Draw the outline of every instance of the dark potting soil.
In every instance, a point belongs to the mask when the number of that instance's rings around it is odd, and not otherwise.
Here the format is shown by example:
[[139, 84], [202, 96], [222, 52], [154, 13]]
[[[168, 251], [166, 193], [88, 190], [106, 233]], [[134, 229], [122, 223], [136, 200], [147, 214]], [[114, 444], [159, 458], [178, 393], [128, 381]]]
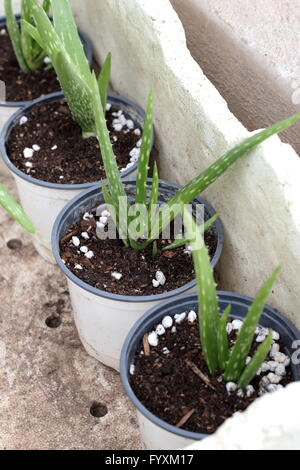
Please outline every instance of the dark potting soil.
[[[93, 182], [105, 178], [105, 174], [98, 142], [94, 137], [83, 139], [80, 126], [73, 120], [69, 109], [65, 102], [61, 100], [45, 102], [34, 107], [26, 116], [28, 120], [23, 124], [16, 124], [11, 132], [6, 146], [8, 155], [12, 163], [20, 170], [35, 178], [49, 182], [63, 184], [77, 184]], [[113, 129], [112, 122], [116, 117], [112, 115], [119, 110], [112, 107], [106, 114], [107, 123], [119, 169], [125, 168], [130, 160], [129, 154], [141, 137], [135, 133], [135, 129], [118, 132]], [[24, 158], [23, 150], [31, 147], [36, 144], [41, 149], [34, 152], [32, 158]], [[31, 169], [26, 167], [27, 163], [32, 165]]]
[[0, 79], [6, 84], [6, 101], [31, 101], [43, 95], [58, 91], [60, 90], [60, 86], [53, 68], [46, 70], [46, 65], [34, 71], [27, 73], [23, 73], [20, 69], [13, 50], [9, 36], [5, 28], [2, 28], [0, 32]]
[[[94, 218], [89, 220], [83, 220], [71, 226], [60, 242], [60, 254], [67, 267], [80, 279], [86, 283], [101, 290], [120, 295], [137, 296], [155, 295], [164, 293], [180, 287], [194, 279], [194, 269], [191, 255], [185, 252], [185, 247], [163, 252], [162, 248], [170, 243], [170, 240], [158, 240], [158, 254], [153, 257], [150, 245], [145, 251], [137, 251], [125, 246], [121, 240], [115, 239], [99, 240], [96, 235], [96, 220]], [[215, 253], [216, 247], [216, 238], [212, 230], [206, 233], [205, 240], [212, 257]], [[162, 271], [166, 278], [165, 285], [154, 288], [152, 282], [157, 271]], [[95, 255], [90, 260], [79, 249], [84, 246]], [[80, 246], [76, 247], [71, 240], [74, 235], [80, 239]], [[112, 277], [112, 273], [122, 273], [122, 277], [119, 281]], [[86, 231], [89, 235], [89, 240], [84, 239], [80, 234]]]
[[[144, 341], [141, 342], [133, 360], [134, 372], [130, 377], [131, 386], [135, 394], [144, 406], [157, 417], [170, 424], [189, 431], [208, 434], [214, 433], [221, 424], [235, 413], [243, 411], [258, 397], [259, 383], [264, 374], [255, 377], [251, 383], [255, 389], [255, 393], [250, 397], [238, 397], [235, 391], [229, 395], [226, 389], [226, 384], [224, 380], [220, 381], [221, 373], [211, 376], [207, 367], [202, 350], [199, 334], [198, 322], [190, 323], [186, 319], [180, 324], [176, 324], [176, 333], [167, 328], [164, 335], [158, 336], [159, 342], [157, 347], [147, 346], [148, 352], [144, 348]], [[285, 386], [292, 381], [292, 373], [289, 365], [285, 376], [279, 384]], [[195, 365], [209, 380], [208, 386], [193, 370]], [[253, 342], [250, 354], [251, 358], [259, 343]], [[229, 337], [232, 346], [236, 337], [236, 332], [232, 332]], [[164, 348], [168, 348], [169, 354], [163, 353]], [[283, 344], [280, 351], [284, 351]], [[146, 355], [149, 351], [151, 355]]]

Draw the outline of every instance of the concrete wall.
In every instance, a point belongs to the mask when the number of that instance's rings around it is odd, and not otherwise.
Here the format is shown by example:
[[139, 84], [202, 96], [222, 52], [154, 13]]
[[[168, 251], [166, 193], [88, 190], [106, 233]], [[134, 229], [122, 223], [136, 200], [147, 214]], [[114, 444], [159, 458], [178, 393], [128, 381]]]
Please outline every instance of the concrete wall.
[[[299, 28], [300, 16], [300, 4], [298, 0], [183, 0], [170, 0], [183, 23], [190, 51], [206, 75], [217, 88], [226, 100], [230, 109], [249, 130], [264, 127], [277, 120], [298, 110], [300, 103], [300, 65], [299, 60], [300, 40]], [[300, 134], [296, 128], [284, 132], [284, 140], [292, 144], [300, 155]]]
[[[247, 132], [235, 117], [228, 109], [227, 104], [193, 59], [187, 49], [184, 30], [176, 14], [168, 0], [88, 0], [72, 0], [77, 21], [93, 42], [97, 59], [102, 60], [109, 50], [113, 52], [112, 84], [118, 91], [144, 105], [151, 85], [155, 91], [155, 123], [157, 134], [157, 145], [160, 152], [160, 169], [162, 177], [183, 184], [204, 169], [236, 142], [247, 136]], [[298, 181], [300, 161], [291, 148], [280, 143], [279, 138], [273, 138], [240, 162], [206, 192], [206, 197], [221, 214], [226, 234], [224, 255], [220, 266], [222, 287], [250, 295], [254, 295], [259, 286], [278, 263], [284, 267], [271, 299], [272, 304], [295, 321], [300, 327], [300, 296], [298, 278], [300, 267], [300, 191]], [[214, 64], [215, 58], [212, 54], [209, 61]], [[299, 133], [299, 126], [295, 126], [295, 133]]]
[[[113, 56], [112, 83], [116, 90], [144, 106], [150, 86], [155, 88], [155, 123], [160, 160], [159, 164], [162, 177], [183, 184], [203, 170], [235, 143], [248, 135], [246, 130], [229, 110], [225, 101], [204, 74], [187, 49], [184, 31], [179, 19], [168, 0], [88, 0], [84, 3], [79, 0], [72, 0], [78, 22], [82, 29], [87, 32], [93, 42], [97, 58], [101, 61], [110, 50]], [[269, 302], [294, 320], [300, 327], [300, 295], [298, 277], [300, 265], [300, 191], [298, 179], [300, 161], [292, 148], [282, 143], [276, 136], [238, 163], [206, 192], [205, 196], [221, 215], [225, 228], [225, 249], [220, 267], [222, 287], [253, 296], [259, 287], [276, 265], [281, 264], [283, 268], [281, 277]]]

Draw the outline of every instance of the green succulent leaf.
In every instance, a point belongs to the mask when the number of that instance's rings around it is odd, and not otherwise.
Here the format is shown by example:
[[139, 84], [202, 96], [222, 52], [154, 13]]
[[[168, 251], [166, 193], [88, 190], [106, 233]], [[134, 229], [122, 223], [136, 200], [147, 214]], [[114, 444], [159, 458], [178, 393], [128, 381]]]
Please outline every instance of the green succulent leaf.
[[51, 0], [44, 0], [42, 6], [43, 4], [43, 8], [44, 10], [47, 14], [48, 15], [50, 11], [51, 4]]
[[154, 241], [152, 247], [152, 255], [153, 257], [157, 256], [158, 251], [157, 242], [158, 241]]
[[106, 58], [103, 65], [100, 73], [98, 79], [98, 83], [101, 100], [102, 106], [102, 108], [105, 114], [106, 108], [107, 98], [109, 87], [110, 78], [111, 70], [111, 53], [109, 53]]
[[148, 208], [148, 236], [149, 236], [153, 222], [155, 219], [157, 215], [157, 211], [159, 194], [159, 176], [157, 164], [155, 161], [154, 165], [152, 179], [152, 186], [151, 191], [150, 202]]
[[59, 51], [56, 55], [53, 55], [53, 61], [52, 61], [68, 104], [74, 120], [80, 124], [84, 139], [95, 135], [95, 125], [93, 109], [93, 100], [96, 98], [92, 96], [90, 85], [91, 81], [92, 80], [86, 81], [83, 77], [79, 75], [74, 65], [66, 56], [63, 52]]
[[244, 320], [243, 325], [238, 335], [237, 340], [233, 348], [224, 373], [225, 380], [237, 382], [245, 366], [245, 363], [254, 337], [255, 331], [265, 304], [267, 298], [280, 272], [280, 267], [277, 267], [269, 278], [261, 288], [252, 304], [249, 308], [246, 318]]
[[229, 352], [228, 337], [226, 328], [229, 315], [231, 311], [231, 305], [228, 305], [220, 319], [219, 322], [217, 336], [218, 334], [218, 357], [219, 367], [221, 370], [225, 370], [227, 362], [229, 358]]
[[[288, 119], [275, 124], [264, 130], [250, 137], [229, 151], [202, 173], [193, 179], [184, 187], [175, 194], [161, 209], [161, 218], [158, 218], [156, 225], [153, 230], [154, 240], [159, 235], [180, 212], [182, 204], [188, 204], [196, 197], [214, 182], [232, 165], [240, 158], [261, 143], [270, 137], [286, 129], [296, 122], [300, 117], [300, 111]], [[148, 244], [153, 242], [152, 236]]]
[[54, 30], [58, 35], [63, 46], [64, 51], [67, 52], [68, 57], [74, 66], [74, 67], [80, 74], [83, 80], [90, 80], [90, 69], [89, 64], [85, 55], [83, 45], [80, 39], [76, 25], [73, 16], [69, 0], [51, 0], [51, 5], [52, 9]]
[[127, 231], [123, 227], [127, 227], [128, 207], [124, 210], [119, 210], [120, 206], [120, 198], [126, 199], [126, 193], [123, 186], [110, 139], [109, 133], [106, 124], [104, 112], [101, 103], [100, 95], [98, 91], [98, 84], [94, 73], [93, 71], [92, 80], [92, 86], [91, 90], [94, 97], [94, 101], [93, 105], [95, 122], [96, 128], [96, 132], [101, 151], [104, 166], [110, 192], [110, 196], [117, 214], [121, 215], [121, 220], [118, 220], [118, 226], [119, 234], [124, 241], [127, 241]]
[[5, 10], [7, 31], [8, 31], [12, 44], [14, 52], [18, 62], [20, 69], [25, 73], [31, 71], [26, 62], [26, 60], [23, 54], [21, 39], [21, 35], [18, 23], [17, 23], [15, 15], [13, 11], [12, 4], [12, 0], [4, 0], [4, 6]]
[[39, 33], [37, 28], [32, 25], [24, 20], [23, 18], [21, 21], [21, 25], [24, 30], [29, 34], [30, 34], [33, 39], [39, 44], [41, 48], [45, 49], [45, 46]]
[[136, 183], [136, 204], [142, 204], [146, 205], [147, 185], [147, 180], [149, 160], [151, 151], [151, 147], [153, 130], [153, 90], [151, 90], [149, 94], [146, 115], [144, 122], [144, 127], [141, 146], [140, 149], [140, 154], [138, 162], [137, 174]]
[[38, 42], [37, 43], [25, 27], [24, 29], [23, 22], [31, 24], [31, 0], [22, 0], [21, 5], [21, 44], [23, 56], [25, 59], [28, 67], [31, 71], [35, 70], [42, 65], [44, 59], [46, 54], [43, 50]]
[[247, 365], [238, 382], [238, 387], [243, 388], [247, 386], [255, 376], [257, 371], [262, 364], [266, 358], [270, 350], [273, 340], [272, 335], [272, 331], [270, 333], [263, 343], [258, 347], [250, 363]]
[[159, 174], [157, 164], [155, 161], [154, 165], [152, 179], [152, 184], [150, 201], [149, 206], [149, 210], [151, 207], [152, 206], [157, 206], [158, 202], [159, 194]]
[[74, 120], [81, 126], [84, 138], [95, 135], [95, 127], [93, 105], [94, 97], [91, 92], [92, 84], [92, 77], [88, 62], [85, 56], [84, 51], [73, 17], [69, 2], [69, 0], [52, 0], [53, 25], [38, 0], [31, 0], [31, 16], [33, 17], [36, 27], [32, 26], [29, 22], [22, 22], [25, 31], [33, 37], [39, 44], [45, 48], [46, 55], [50, 58], [53, 66], [56, 72], [61, 86], [63, 90]]
[[197, 283], [197, 287], [199, 303], [199, 309], [198, 313], [199, 319], [199, 326], [202, 346], [206, 361], [211, 374], [215, 373], [218, 366], [218, 349], [217, 334], [219, 322], [218, 309], [218, 301], [216, 291], [216, 287], [213, 275], [213, 271], [211, 267], [209, 254], [202, 237], [200, 230], [192, 216], [185, 208], [184, 211], [184, 222], [186, 231], [191, 244]]
[[12, 196], [4, 186], [4, 185], [0, 184], [0, 205], [5, 209], [8, 214], [30, 233], [35, 233], [35, 229], [32, 223], [26, 215], [21, 207], [15, 200]]

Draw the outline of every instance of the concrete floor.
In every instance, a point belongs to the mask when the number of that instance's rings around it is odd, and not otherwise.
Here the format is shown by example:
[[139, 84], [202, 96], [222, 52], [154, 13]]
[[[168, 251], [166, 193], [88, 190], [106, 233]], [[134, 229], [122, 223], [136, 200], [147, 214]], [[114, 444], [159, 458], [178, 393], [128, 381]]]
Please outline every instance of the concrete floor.
[[[72, 314], [65, 280], [58, 267], [50, 265], [43, 261], [35, 251], [28, 235], [5, 215], [0, 207], [0, 263], [2, 267], [0, 274], [0, 449], [86, 449], [129, 450], [142, 448], [134, 411], [123, 392], [118, 374], [87, 355], [81, 344], [72, 319]], [[90, 409], [94, 402], [104, 405], [108, 411], [106, 415], [98, 418], [91, 415]], [[56, 328], [49, 328], [45, 322], [47, 318], [54, 314], [61, 319], [61, 325]], [[6, 243], [13, 239], [22, 241], [22, 248], [10, 249]], [[14, 189], [12, 181], [3, 180], [10, 189]]]

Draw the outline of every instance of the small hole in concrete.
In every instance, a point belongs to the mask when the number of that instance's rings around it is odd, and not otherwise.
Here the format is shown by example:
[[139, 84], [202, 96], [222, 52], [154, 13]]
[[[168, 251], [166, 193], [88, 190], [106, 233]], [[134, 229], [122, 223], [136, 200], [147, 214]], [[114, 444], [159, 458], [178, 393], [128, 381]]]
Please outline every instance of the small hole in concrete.
[[56, 328], [60, 326], [61, 324], [61, 318], [57, 317], [59, 316], [54, 316], [52, 315], [48, 317], [47, 318], [45, 321], [46, 325], [51, 328]]
[[91, 415], [98, 418], [104, 417], [107, 414], [108, 410], [106, 406], [106, 405], [100, 403], [94, 402], [91, 407], [90, 410]]
[[14, 250], [21, 249], [23, 245], [21, 240], [17, 239], [12, 239], [7, 242], [7, 247], [12, 250]]

